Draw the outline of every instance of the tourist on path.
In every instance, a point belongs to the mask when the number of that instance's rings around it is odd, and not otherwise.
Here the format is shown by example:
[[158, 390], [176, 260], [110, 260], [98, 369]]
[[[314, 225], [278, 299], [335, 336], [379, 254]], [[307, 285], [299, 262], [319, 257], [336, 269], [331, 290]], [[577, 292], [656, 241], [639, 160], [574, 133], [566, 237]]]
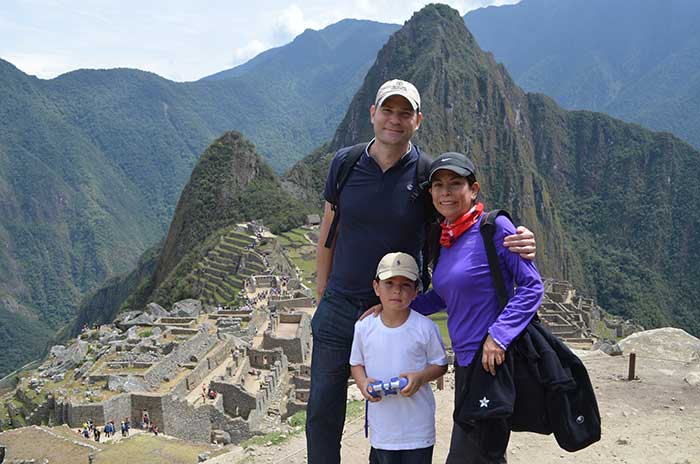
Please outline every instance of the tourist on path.
[[[369, 111], [375, 137], [367, 146], [351, 172], [337, 199], [333, 200], [338, 172], [353, 147], [340, 149], [333, 159], [326, 182], [324, 214], [320, 229], [317, 251], [317, 295], [320, 302], [312, 320], [313, 350], [312, 354], [310, 395], [307, 407], [306, 437], [309, 464], [332, 464], [340, 462], [340, 445], [346, 410], [347, 382], [350, 371], [349, 361], [355, 323], [361, 313], [379, 302], [371, 287], [376, 265], [386, 253], [400, 251], [410, 254], [420, 263], [421, 248], [425, 240], [425, 226], [432, 218], [432, 213], [424, 204], [430, 200], [422, 197], [412, 205], [413, 190], [419, 188], [415, 183], [420, 151], [410, 140], [424, 118], [420, 108], [420, 95], [413, 85], [405, 81], [391, 80], [381, 86]], [[532, 259], [535, 247], [533, 234], [522, 227], [517, 235], [507, 237], [505, 246]], [[330, 248], [325, 247], [335, 212], [330, 201], [337, 201], [340, 220]]]

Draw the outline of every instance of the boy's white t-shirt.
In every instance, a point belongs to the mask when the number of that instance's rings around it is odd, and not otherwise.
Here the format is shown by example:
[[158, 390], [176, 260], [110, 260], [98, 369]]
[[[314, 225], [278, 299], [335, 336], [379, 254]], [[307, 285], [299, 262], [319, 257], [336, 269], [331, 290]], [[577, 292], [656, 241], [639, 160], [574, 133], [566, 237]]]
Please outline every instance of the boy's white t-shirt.
[[[424, 370], [429, 364], [442, 366], [447, 365], [447, 358], [438, 327], [433, 321], [411, 309], [408, 319], [400, 327], [390, 328], [384, 325], [380, 317], [368, 317], [356, 323], [350, 361], [351, 366], [363, 365], [368, 377], [377, 380], [387, 381], [404, 373]], [[435, 444], [435, 401], [430, 384], [426, 384], [410, 398], [399, 395], [385, 395], [380, 402], [369, 403], [368, 418], [370, 429], [370, 441], [373, 448], [388, 450], [404, 450], [425, 448]]]

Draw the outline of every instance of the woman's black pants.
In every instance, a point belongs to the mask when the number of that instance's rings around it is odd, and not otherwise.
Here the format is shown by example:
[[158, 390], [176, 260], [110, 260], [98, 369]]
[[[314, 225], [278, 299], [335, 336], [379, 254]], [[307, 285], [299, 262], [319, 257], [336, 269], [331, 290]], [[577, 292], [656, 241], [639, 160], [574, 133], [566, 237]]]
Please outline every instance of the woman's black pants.
[[[506, 420], [489, 420], [463, 424], [453, 421], [453, 427], [449, 452], [446, 464], [506, 464], [507, 462], [505, 450], [510, 437], [510, 428]], [[455, 405], [460, 395], [464, 395], [469, 382], [470, 368], [459, 366], [455, 362]], [[496, 448], [504, 450], [495, 454], [487, 450]], [[478, 362], [477, 359], [471, 362]]]

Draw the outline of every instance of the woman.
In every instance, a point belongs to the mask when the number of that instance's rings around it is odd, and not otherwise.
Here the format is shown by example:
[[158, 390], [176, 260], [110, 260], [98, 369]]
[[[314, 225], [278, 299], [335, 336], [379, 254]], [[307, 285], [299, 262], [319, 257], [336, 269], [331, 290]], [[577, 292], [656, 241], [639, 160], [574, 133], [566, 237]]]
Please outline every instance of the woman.
[[[484, 206], [476, 200], [481, 188], [476, 180], [474, 164], [464, 155], [457, 153], [444, 153], [432, 163], [430, 173], [430, 190], [434, 206], [443, 218], [441, 222], [440, 253], [433, 274], [433, 289], [417, 297], [411, 305], [412, 309], [426, 315], [445, 310], [448, 315], [447, 325], [455, 355], [455, 393], [463, 392], [467, 381], [465, 377], [471, 363], [479, 363], [494, 376], [498, 366], [504, 362], [508, 346], [530, 321], [542, 299], [543, 287], [539, 273], [532, 262], [510, 252], [502, 245], [504, 237], [515, 233], [515, 227], [505, 216], [499, 216], [496, 220], [495, 244], [501, 269], [510, 298], [505, 308], [500, 311], [483, 241], [479, 229]], [[454, 424], [447, 464], [468, 463], [481, 464], [506, 462], [505, 451], [497, 457], [486, 456], [479, 441], [489, 433], [479, 429], [485, 424], [477, 423], [467, 431], [458, 424]], [[488, 438], [492, 441], [500, 441], [506, 449], [508, 436]], [[482, 359], [473, 359], [483, 343]]]

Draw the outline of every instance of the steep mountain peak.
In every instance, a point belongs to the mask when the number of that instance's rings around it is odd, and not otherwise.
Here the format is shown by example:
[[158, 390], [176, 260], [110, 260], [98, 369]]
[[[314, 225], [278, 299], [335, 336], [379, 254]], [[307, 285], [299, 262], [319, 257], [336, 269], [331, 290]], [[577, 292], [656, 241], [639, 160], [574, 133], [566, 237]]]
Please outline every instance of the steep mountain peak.
[[155, 286], [160, 285], [181, 262], [185, 256], [196, 251], [203, 241], [216, 230], [249, 220], [261, 220], [274, 231], [292, 226], [286, 222], [291, 220], [296, 224], [300, 223], [305, 214], [299, 204], [290, 198], [271, 169], [256, 151], [254, 145], [238, 132], [230, 131], [218, 138], [204, 151], [180, 197], [155, 273]]
[[[457, 116], [468, 121], [474, 110], [484, 112], [484, 100], [492, 97], [494, 92], [519, 99], [524, 95], [514, 85], [504, 69], [496, 64], [492, 57], [481, 50], [457, 11], [446, 5], [431, 4], [417, 12], [399, 31], [394, 34], [380, 51], [362, 86], [355, 96], [342, 123], [339, 127], [331, 144], [331, 150], [372, 138], [372, 130], [368, 110], [373, 103], [376, 91], [382, 83], [389, 79], [400, 78], [414, 83], [421, 93], [422, 109], [425, 118], [416, 138], [422, 147], [432, 151], [454, 149], [469, 151], [469, 141], [458, 141], [459, 134], [452, 125]], [[455, 109], [463, 114], [454, 114]]]
[[157, 269], [156, 280], [160, 281], [164, 279], [182, 257], [199, 241], [206, 237], [208, 233], [217, 228], [217, 223], [226, 219], [226, 214], [235, 212], [230, 210], [227, 200], [239, 193], [260, 173], [272, 178], [272, 173], [255, 152], [255, 147], [238, 132], [232, 131], [225, 133], [211, 144], [202, 155], [195, 167], [189, 181], [184, 188], [176, 209]]

